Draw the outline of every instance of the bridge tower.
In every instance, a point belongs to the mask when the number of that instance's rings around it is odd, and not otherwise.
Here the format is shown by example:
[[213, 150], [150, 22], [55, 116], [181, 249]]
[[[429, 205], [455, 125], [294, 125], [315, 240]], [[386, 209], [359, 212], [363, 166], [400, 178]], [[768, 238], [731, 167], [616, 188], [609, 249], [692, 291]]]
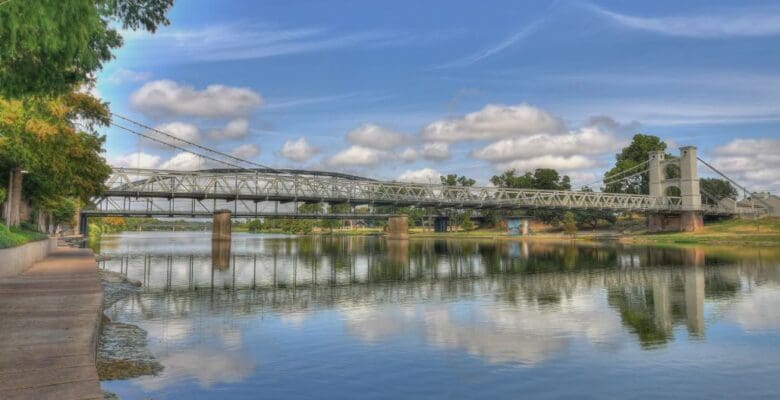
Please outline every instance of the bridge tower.
[[[674, 231], [690, 232], [700, 230], [703, 226], [701, 197], [698, 170], [697, 148], [693, 146], [686, 146], [679, 149], [680, 153], [679, 158], [667, 159], [663, 151], [649, 151], [649, 163], [648, 167], [649, 179], [649, 195], [671, 205], [679, 203], [679, 211], [667, 213], [654, 213], [648, 215], [648, 228], [651, 232]], [[671, 194], [672, 189], [677, 187], [679, 194], [679, 199], [673, 199], [678, 193]], [[675, 168], [679, 172], [679, 176], [674, 177], [672, 172]], [[678, 203], [668, 203], [673, 201]]]

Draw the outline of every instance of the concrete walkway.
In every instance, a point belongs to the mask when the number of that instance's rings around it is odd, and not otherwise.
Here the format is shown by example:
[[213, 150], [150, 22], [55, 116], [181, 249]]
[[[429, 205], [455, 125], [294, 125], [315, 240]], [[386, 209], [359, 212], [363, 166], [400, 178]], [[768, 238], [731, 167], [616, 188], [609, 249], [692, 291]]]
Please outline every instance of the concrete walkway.
[[98, 276], [96, 263], [91, 250], [59, 247], [44, 260], [35, 264], [19, 276], [0, 279], [0, 399], [103, 399], [95, 363], [96, 343], [99, 325], [103, 294]]

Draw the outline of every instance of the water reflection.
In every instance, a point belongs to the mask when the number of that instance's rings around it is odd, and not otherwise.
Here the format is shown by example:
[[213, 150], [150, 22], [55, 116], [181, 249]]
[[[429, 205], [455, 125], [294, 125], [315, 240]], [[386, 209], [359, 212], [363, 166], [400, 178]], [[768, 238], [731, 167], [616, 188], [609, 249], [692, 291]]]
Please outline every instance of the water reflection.
[[[583, 342], [606, 355], [637, 344], [645, 350], [659, 349], [676, 340], [706, 341], [708, 326], [724, 320], [749, 329], [780, 330], [780, 314], [774, 306], [780, 299], [780, 249], [725, 251], [547, 243], [433, 240], [389, 241], [368, 237], [289, 237], [236, 235], [230, 248], [209, 249], [209, 236], [189, 233], [161, 236], [127, 234], [103, 241], [101, 251], [109, 257], [99, 267], [123, 273], [144, 283], [143, 292], [117, 304], [110, 312], [112, 318], [136, 323], [149, 331], [152, 348], [166, 368], [162, 376], [141, 379], [138, 384], [152, 391], [193, 378], [205, 388], [217, 383], [237, 382], [257, 373], [258, 366], [279, 356], [250, 354], [258, 339], [281, 329], [301, 331], [296, 348], [306, 347], [305, 339], [318, 341], [306, 328], [340, 321], [346, 335], [370, 347], [419, 337], [424, 348], [471, 355], [487, 363], [535, 367], [563, 355]], [[264, 319], [278, 320], [279, 327]], [[317, 319], [327, 314], [327, 323]], [[680, 327], [688, 336], [679, 336]]]

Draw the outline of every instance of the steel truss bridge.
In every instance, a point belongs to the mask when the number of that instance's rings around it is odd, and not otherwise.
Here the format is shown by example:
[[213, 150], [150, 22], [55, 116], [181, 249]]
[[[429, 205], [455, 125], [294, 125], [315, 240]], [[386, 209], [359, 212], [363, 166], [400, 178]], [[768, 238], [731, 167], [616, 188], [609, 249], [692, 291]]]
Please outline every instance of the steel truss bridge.
[[[731, 208], [721, 205], [702, 205], [698, 207], [685, 207], [680, 197], [654, 197], [643, 195], [591, 192], [501, 188], [497, 187], [453, 187], [438, 185], [379, 181], [342, 174], [290, 170], [248, 169], [178, 171], [126, 168], [115, 168], [106, 184], [107, 190], [102, 197], [95, 199], [94, 208], [82, 211], [89, 216], [210, 217], [215, 210], [228, 209], [238, 218], [276, 217], [309, 218], [387, 218], [387, 214], [377, 213], [374, 207], [389, 206], [445, 209], [506, 210], [529, 209], [590, 209], [668, 213], [687, 211], [701, 211], [705, 214], [726, 215], [756, 211]], [[322, 213], [298, 213], [298, 204], [348, 205], [351, 212], [327, 214], [325, 206]]]

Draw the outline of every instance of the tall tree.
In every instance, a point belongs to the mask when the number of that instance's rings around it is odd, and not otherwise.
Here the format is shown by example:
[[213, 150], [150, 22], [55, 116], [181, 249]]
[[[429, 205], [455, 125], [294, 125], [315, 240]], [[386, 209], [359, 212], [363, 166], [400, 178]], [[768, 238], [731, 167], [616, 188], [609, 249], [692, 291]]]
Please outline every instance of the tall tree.
[[[616, 165], [604, 174], [606, 185], [603, 189], [604, 192], [617, 193], [644, 194], [649, 193], [649, 175], [647, 172], [632, 177], [632, 175], [643, 170], [645, 168], [635, 168], [640, 164], [646, 162], [650, 151], [666, 151], [667, 145], [659, 137], [652, 135], [636, 134], [633, 138], [629, 146], [623, 148], [621, 152], [616, 155]], [[617, 179], [631, 177], [632, 178], [621, 180]]]
[[[557, 170], [541, 168], [531, 172], [527, 172], [522, 175], [518, 175], [515, 169], [506, 171], [500, 175], [493, 176], [490, 180], [493, 184], [499, 187], [530, 189], [553, 190], [571, 190], [571, 185], [570, 178], [566, 175], [561, 176]], [[528, 210], [528, 214], [548, 224], [560, 222], [563, 216], [563, 212], [556, 210], [539, 210]]]
[[506, 171], [500, 175], [493, 176], [490, 180], [494, 185], [500, 187], [551, 190], [571, 190], [571, 185], [570, 178], [566, 175], [561, 176], [555, 169], [539, 168], [533, 172], [527, 172], [522, 175], [518, 175], [515, 169]]
[[[43, 98], [32, 98], [24, 101], [0, 99], [0, 153], [0, 183], [8, 177], [8, 171], [17, 171], [23, 168], [26, 172], [23, 190], [24, 197], [38, 210], [49, 211], [69, 209], [61, 204], [68, 201], [87, 202], [92, 197], [102, 193], [105, 179], [109, 176], [111, 170], [101, 155], [105, 138], [97, 135], [93, 128], [108, 123], [108, 106], [87, 94], [75, 92], [67, 95], [49, 99]], [[15, 216], [9, 222], [19, 221]], [[81, 121], [80, 125], [71, 122]], [[57, 216], [62, 217], [62, 211]]]
[[726, 199], [724, 198], [736, 199], [738, 195], [737, 189], [729, 182], [727, 180], [715, 178], [700, 178], [700, 187], [703, 199], [712, 196], [717, 200]]
[[71, 91], [74, 87], [89, 82], [94, 73], [113, 57], [112, 51], [122, 45], [122, 39], [115, 26], [120, 26], [125, 29], [144, 29], [153, 33], [159, 25], [167, 25], [166, 11], [173, 5], [173, 0], [14, 0], [3, 2], [0, 10], [0, 96], [8, 98], [20, 98], [32, 95], [62, 95]]

